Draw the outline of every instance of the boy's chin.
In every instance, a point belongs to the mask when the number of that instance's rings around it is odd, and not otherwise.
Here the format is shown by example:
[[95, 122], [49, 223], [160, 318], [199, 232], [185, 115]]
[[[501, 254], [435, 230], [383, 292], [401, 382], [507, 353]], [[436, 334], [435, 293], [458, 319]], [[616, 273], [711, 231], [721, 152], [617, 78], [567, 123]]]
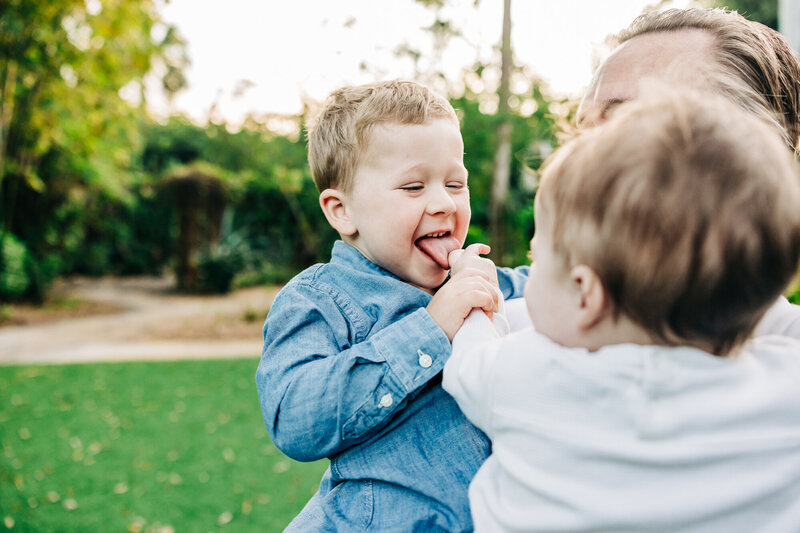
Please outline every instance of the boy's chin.
[[447, 271], [440, 277], [432, 278], [428, 278], [424, 280], [407, 280], [408, 283], [430, 294], [435, 293], [447, 280]]

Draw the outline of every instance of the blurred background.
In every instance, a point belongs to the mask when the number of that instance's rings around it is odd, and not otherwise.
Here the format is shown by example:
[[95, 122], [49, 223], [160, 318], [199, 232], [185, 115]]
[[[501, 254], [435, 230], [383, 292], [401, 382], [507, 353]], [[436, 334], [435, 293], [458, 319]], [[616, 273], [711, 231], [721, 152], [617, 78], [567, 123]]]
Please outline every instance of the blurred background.
[[628, 0], [394, 0], [300, 0], [293, 2], [238, 0], [3, 0], [0, 13], [0, 531], [280, 531], [315, 490], [325, 462], [302, 465], [287, 459], [271, 445], [261, 420], [253, 378], [260, 351], [260, 329], [272, 298], [283, 282], [312, 263], [327, 260], [336, 235], [323, 218], [306, 160], [304, 123], [330, 91], [342, 85], [392, 78], [417, 79], [447, 96], [461, 116], [473, 214], [468, 240], [491, 243], [493, 260], [502, 265], [523, 265], [533, 229], [533, 200], [539, 166], [558, 144], [559, 132], [568, 127], [593, 70], [607, 52], [604, 37], [621, 29], [645, 9], [722, 4], [773, 27], [797, 28], [800, 20], [778, 20], [791, 1], [755, 0], [707, 2]]

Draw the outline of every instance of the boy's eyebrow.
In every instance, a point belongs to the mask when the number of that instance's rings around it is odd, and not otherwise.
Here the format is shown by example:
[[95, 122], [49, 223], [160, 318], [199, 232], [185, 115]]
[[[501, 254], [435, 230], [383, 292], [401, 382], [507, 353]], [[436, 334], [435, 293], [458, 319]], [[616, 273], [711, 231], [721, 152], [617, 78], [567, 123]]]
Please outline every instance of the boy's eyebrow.
[[418, 163], [413, 165], [406, 168], [401, 168], [397, 175], [398, 179], [407, 179], [411, 177], [415, 177], [414, 174], [418, 173], [422, 169], [423, 165]]
[[[404, 178], [410, 177], [408, 175], [422, 170], [423, 172], [425, 169], [425, 165], [422, 163], [418, 163], [402, 170], [401, 169], [400, 176]], [[457, 166], [453, 166], [451, 170], [456, 168], [460, 171], [464, 171], [464, 176], [466, 179], [469, 175], [469, 170], [462, 164]]]

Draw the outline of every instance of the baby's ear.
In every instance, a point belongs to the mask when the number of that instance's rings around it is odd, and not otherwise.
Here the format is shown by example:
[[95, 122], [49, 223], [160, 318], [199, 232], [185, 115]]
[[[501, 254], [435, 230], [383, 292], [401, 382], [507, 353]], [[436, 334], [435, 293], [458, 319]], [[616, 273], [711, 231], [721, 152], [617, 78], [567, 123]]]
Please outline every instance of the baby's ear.
[[577, 327], [584, 332], [588, 331], [601, 322], [603, 318], [607, 316], [611, 310], [611, 303], [605, 288], [596, 272], [590, 267], [586, 265], [577, 265], [571, 269], [570, 274], [571, 280], [576, 289], [578, 301], [577, 314]]
[[330, 225], [342, 236], [352, 236], [357, 232], [357, 228], [348, 215], [346, 205], [347, 198], [345, 194], [338, 190], [329, 188], [321, 192], [319, 198], [319, 203], [324, 214]]

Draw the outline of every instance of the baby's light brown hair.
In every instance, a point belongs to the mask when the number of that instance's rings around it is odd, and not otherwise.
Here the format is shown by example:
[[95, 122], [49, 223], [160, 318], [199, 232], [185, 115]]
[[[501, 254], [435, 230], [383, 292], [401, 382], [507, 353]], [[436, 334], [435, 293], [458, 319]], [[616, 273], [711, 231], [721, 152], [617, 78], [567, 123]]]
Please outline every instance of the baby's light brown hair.
[[554, 251], [566, 269], [583, 263], [595, 270], [607, 291], [617, 316], [622, 314], [648, 331], [657, 341], [672, 345], [687, 344], [709, 349], [717, 355], [726, 355], [750, 335], [765, 312], [787, 286], [800, 262], [800, 173], [798, 165], [773, 128], [721, 97], [693, 92], [668, 93], [653, 89], [650, 96], [622, 105], [608, 123], [587, 131], [556, 152], [544, 171], [537, 199], [538, 216], [544, 216], [553, 234]]
[[410, 124], [424, 124], [439, 118], [451, 120], [458, 127], [459, 122], [455, 112], [448, 100], [421, 84], [409, 81], [392, 80], [357, 86], [343, 87], [330, 94], [320, 111], [308, 125], [308, 159], [312, 174], [319, 191], [331, 188], [349, 192], [359, 160], [367, 148], [370, 132], [377, 125], [385, 123]]

